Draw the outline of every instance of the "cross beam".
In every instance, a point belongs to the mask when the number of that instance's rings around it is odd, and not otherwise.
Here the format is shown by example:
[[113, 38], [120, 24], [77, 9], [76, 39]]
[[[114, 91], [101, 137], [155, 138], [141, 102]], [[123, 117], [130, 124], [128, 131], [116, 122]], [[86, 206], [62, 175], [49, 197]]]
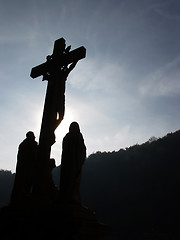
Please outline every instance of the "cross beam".
[[61, 67], [85, 58], [86, 54], [86, 49], [82, 46], [70, 52], [65, 53], [65, 41], [63, 38], [59, 38], [61, 39], [56, 40], [54, 44], [54, 48], [52, 56], [48, 56], [46, 62], [37, 66], [33, 68], [32, 68], [30, 76], [33, 78], [40, 77], [38, 76], [44, 75], [51, 72], [55, 68]]
[[43, 80], [48, 80], [42, 120], [39, 140], [38, 161], [39, 168], [35, 186], [34, 185], [35, 192], [41, 195], [45, 195], [47, 199], [49, 189], [48, 186], [50, 185], [48, 164], [49, 158], [50, 160], [51, 147], [55, 142], [55, 136], [54, 132], [55, 130], [62, 120], [64, 116], [65, 104], [65, 82], [69, 74], [75, 66], [78, 61], [86, 57], [86, 50], [83, 46], [76, 49], [72, 51], [70, 51], [71, 46], [66, 47], [65, 41], [62, 37], [54, 42], [53, 54], [46, 57], [47, 61], [37, 66], [32, 68], [30, 76], [34, 78], [41, 76], [43, 76]]

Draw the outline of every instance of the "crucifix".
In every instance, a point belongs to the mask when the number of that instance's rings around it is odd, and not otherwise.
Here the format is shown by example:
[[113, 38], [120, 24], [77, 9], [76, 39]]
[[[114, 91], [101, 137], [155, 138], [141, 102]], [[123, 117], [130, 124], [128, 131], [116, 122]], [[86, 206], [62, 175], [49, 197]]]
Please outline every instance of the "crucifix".
[[66, 47], [65, 41], [62, 37], [54, 42], [54, 47], [53, 52], [51, 56], [47, 56], [46, 62], [32, 68], [30, 76], [34, 78], [41, 76], [43, 76], [43, 80], [47, 80], [48, 81], [45, 100], [39, 140], [38, 161], [39, 168], [38, 172], [38, 176], [36, 177], [35, 192], [41, 195], [47, 195], [48, 193], [48, 164], [49, 158], [50, 160], [51, 147], [55, 142], [55, 136], [54, 132], [63, 119], [64, 115], [65, 107], [65, 83], [68, 76], [75, 66], [77, 62], [81, 59], [85, 58], [86, 54], [86, 49], [82, 46], [70, 52], [71, 46]]

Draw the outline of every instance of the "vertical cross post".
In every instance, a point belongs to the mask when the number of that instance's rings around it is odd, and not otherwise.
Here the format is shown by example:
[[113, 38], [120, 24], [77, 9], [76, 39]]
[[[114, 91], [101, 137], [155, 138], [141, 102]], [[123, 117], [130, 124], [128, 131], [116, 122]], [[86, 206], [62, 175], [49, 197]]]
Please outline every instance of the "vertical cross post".
[[44, 80], [48, 81], [45, 100], [42, 120], [39, 140], [38, 161], [38, 167], [36, 177], [36, 182], [34, 188], [34, 192], [40, 195], [48, 198], [48, 194], [50, 184], [48, 164], [50, 157], [51, 150], [51, 146], [55, 143], [55, 136], [54, 132], [62, 120], [64, 116], [65, 104], [65, 82], [69, 74], [75, 66], [80, 59], [85, 58], [86, 50], [83, 46], [72, 51], [70, 51], [70, 46], [66, 48], [65, 40], [62, 37], [54, 42], [54, 47], [52, 56], [47, 56], [47, 61], [39, 66], [32, 68], [30, 76], [34, 78], [38, 77], [42, 75]]

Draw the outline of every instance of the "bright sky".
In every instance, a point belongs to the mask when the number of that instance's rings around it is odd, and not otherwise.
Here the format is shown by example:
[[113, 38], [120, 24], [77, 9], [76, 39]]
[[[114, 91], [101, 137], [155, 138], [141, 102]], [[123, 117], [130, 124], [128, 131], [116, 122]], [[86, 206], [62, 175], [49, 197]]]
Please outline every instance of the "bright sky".
[[55, 40], [62, 37], [66, 40], [67, 46], [71, 44], [72, 50], [83, 45], [87, 50], [87, 57], [79, 62], [68, 78], [66, 88], [66, 109], [65, 118], [56, 132], [56, 142], [52, 149], [52, 155], [56, 160], [56, 165], [60, 164], [62, 138], [67, 133], [69, 125], [74, 120], [79, 122], [89, 154], [98, 151], [114, 151], [136, 144], [140, 144], [146, 141], [152, 136], [160, 137], [180, 129], [180, 113], [179, 109], [180, 99], [180, 0], [174, 0], [56, 0], [15, 0], [0, 0], [0, 80], [1, 84], [0, 93], [0, 123], [1, 127], [0, 144], [0, 168], [15, 171], [17, 151], [19, 145], [23, 140], [27, 131], [32, 130], [35, 134], [38, 142], [47, 81], [42, 83], [42, 77], [33, 80], [30, 76], [31, 68], [42, 63], [46, 60], [46, 56], [52, 54], [53, 45]]

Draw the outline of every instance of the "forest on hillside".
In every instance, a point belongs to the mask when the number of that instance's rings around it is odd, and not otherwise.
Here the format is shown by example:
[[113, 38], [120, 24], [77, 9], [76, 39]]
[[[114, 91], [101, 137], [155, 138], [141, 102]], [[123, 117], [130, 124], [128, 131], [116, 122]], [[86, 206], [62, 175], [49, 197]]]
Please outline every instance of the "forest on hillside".
[[179, 201], [180, 203], [180, 192], [179, 188], [180, 184], [180, 150], [179, 146], [180, 140], [180, 131], [178, 131], [152, 142], [147, 142], [141, 145], [135, 145], [124, 150], [122, 149], [117, 152], [106, 153], [108, 152], [92, 154], [87, 160], [85, 167], [83, 176], [82, 189], [84, 196], [84, 201], [90, 206], [92, 203], [92, 208], [96, 208], [98, 205], [98, 210], [103, 217], [108, 221], [115, 222], [145, 222], [162, 223], [170, 223], [177, 222], [179, 218], [180, 212]]
[[[90, 155], [86, 160], [83, 170], [83, 175], [81, 187], [81, 192], [83, 204], [96, 211], [101, 219], [105, 222], [110, 224], [127, 223], [140, 223], [144, 222], [153, 223], [174, 223], [178, 221], [180, 213], [179, 203], [180, 201], [180, 150], [179, 146], [180, 140], [180, 131], [168, 134], [162, 138], [152, 140], [140, 145], [135, 145], [128, 148], [117, 151], [109, 152], [98, 152]], [[14, 174], [8, 171], [0, 170], [0, 206], [8, 204], [14, 180]], [[57, 167], [53, 173], [54, 180], [57, 185], [59, 184], [60, 167]]]

